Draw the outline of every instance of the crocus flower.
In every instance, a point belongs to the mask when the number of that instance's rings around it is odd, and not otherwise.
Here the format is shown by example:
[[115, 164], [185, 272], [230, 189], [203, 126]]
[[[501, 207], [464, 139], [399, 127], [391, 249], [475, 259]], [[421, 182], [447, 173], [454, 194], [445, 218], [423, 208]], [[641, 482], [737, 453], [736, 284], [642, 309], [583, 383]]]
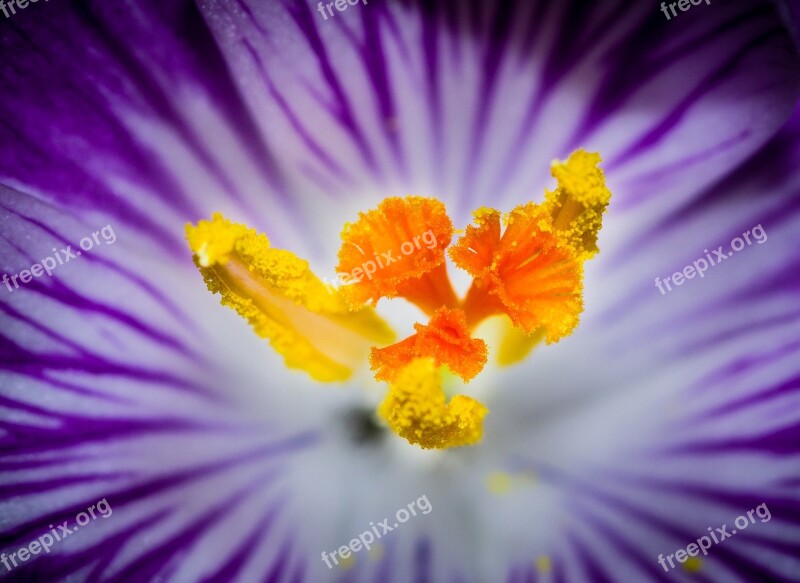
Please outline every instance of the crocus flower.
[[[15, 581], [521, 582], [526, 581], [797, 581], [800, 577], [800, 427], [796, 317], [800, 114], [794, 109], [800, 89], [796, 5], [757, 1], [703, 2], [666, 19], [656, 4], [621, 2], [470, 2], [250, 0], [51, 2], [18, 6], [0, 22], [2, 109], [0, 171], [3, 345], [0, 375], [0, 576]], [[420, 237], [407, 259], [366, 275], [364, 263], [408, 242]], [[598, 205], [570, 206], [587, 192], [603, 192]]]

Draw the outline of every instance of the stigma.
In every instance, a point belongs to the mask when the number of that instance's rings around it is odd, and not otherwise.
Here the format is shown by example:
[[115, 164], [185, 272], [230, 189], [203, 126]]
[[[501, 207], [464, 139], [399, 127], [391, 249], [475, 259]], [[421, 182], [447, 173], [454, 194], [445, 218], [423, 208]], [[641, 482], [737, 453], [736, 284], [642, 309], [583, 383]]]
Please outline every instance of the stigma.
[[[497, 361], [504, 365], [518, 363], [540, 342], [554, 343], [574, 332], [583, 309], [583, 264], [598, 253], [597, 239], [610, 198], [598, 154], [577, 150], [564, 162], [554, 162], [551, 169], [558, 187], [545, 193], [544, 202], [522, 204], [505, 213], [489, 208], [476, 209], [473, 220], [453, 243], [456, 232], [443, 203], [434, 198], [414, 196], [388, 198], [343, 227], [336, 276], [343, 285], [332, 288], [311, 271], [307, 262], [287, 250], [272, 248], [266, 235], [218, 215], [185, 228], [190, 249], [209, 290], [221, 295], [221, 303], [237, 311], [283, 358], [286, 365], [322, 382], [346, 382], [359, 367], [370, 365], [376, 381], [388, 384], [386, 396], [376, 413], [398, 435], [423, 448], [440, 449], [470, 445], [481, 441], [487, 407], [467, 395], [446, 396], [442, 373], [450, 373], [466, 384], [482, 372], [493, 348], [475, 334], [479, 325], [491, 317], [505, 321], [505, 332], [496, 352]], [[381, 300], [404, 300], [418, 307], [423, 319], [413, 323], [415, 333], [400, 340], [375, 310]], [[467, 272], [473, 279], [465, 294], [458, 295], [448, 275], [448, 263]]]

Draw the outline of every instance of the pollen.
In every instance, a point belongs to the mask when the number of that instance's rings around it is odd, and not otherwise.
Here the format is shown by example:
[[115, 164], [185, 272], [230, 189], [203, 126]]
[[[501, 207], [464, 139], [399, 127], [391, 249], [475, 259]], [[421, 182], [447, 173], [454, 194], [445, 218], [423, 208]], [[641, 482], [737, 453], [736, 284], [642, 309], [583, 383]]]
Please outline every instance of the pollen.
[[693, 573], [698, 572], [702, 569], [703, 562], [701, 558], [694, 556], [689, 556], [683, 564], [684, 569], [689, 572]]
[[513, 486], [512, 482], [512, 478], [508, 473], [502, 472], [494, 472], [486, 477], [486, 486], [488, 491], [496, 495], [502, 495], [507, 494], [512, 491]]
[[552, 572], [552, 561], [548, 555], [540, 555], [534, 562], [535, 567], [538, 572], [544, 574]]
[[379, 414], [395, 432], [413, 444], [419, 445], [424, 449], [438, 449], [471, 445], [481, 440], [483, 419], [489, 410], [476, 400], [464, 395], [455, 395], [448, 404], [442, 385], [441, 370], [431, 358], [415, 360], [403, 369], [391, 385], [387, 396], [379, 408]]
[[200, 267], [205, 268], [218, 264], [223, 264], [227, 263], [238, 242], [247, 240], [251, 245], [269, 247], [269, 242], [265, 235], [260, 236], [241, 224], [235, 224], [228, 221], [219, 213], [214, 213], [211, 221], [201, 221], [195, 226], [187, 225], [186, 234], [190, 249], [194, 253]]
[[570, 246], [581, 261], [592, 257], [598, 252], [597, 241], [598, 234], [602, 226], [602, 217], [610, 201], [611, 193], [605, 183], [604, 172], [598, 167], [601, 160], [599, 154], [578, 150], [571, 155], [566, 162], [554, 161], [551, 167], [551, 173], [558, 182], [558, 188], [554, 191], [547, 191], [545, 204], [551, 216], [553, 228], [564, 243]]
[[[506, 314], [515, 326], [534, 339], [541, 337], [548, 343], [553, 343], [572, 333], [578, 323], [583, 307], [583, 263], [597, 253], [597, 237], [602, 224], [602, 218], [611, 196], [599, 165], [600, 155], [578, 150], [565, 162], [553, 162], [552, 173], [558, 182], [557, 190], [546, 193], [546, 201], [540, 205], [532, 202], [517, 207], [504, 216], [494, 209], [483, 208], [474, 213], [474, 223], [448, 252], [455, 264], [469, 272], [474, 278], [463, 304], [470, 326], [475, 326], [490, 315]], [[536, 342], [521, 342], [516, 339], [505, 344], [510, 349], [502, 356], [505, 361], [516, 362], [518, 354], [526, 354]]]

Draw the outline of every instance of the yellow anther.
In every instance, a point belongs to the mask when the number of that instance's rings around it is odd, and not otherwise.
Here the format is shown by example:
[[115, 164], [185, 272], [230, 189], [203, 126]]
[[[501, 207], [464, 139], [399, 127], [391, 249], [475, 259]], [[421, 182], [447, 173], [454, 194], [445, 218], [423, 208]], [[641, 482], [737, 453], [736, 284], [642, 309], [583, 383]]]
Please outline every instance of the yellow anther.
[[282, 355], [288, 367], [306, 371], [312, 378], [322, 381], [338, 381], [347, 379], [355, 367], [366, 363], [370, 345], [393, 341], [394, 334], [370, 307], [352, 312], [338, 293], [332, 293], [310, 270], [307, 262], [287, 251], [271, 248], [267, 237], [243, 225], [230, 222], [216, 212], [211, 221], [201, 221], [195, 226], [187, 224], [186, 231], [189, 245], [209, 290], [222, 296], [221, 303], [233, 309], [250, 323], [258, 335], [268, 339], [275, 350]]
[[401, 371], [396, 380], [390, 387], [388, 395], [379, 408], [379, 413], [394, 431], [413, 444], [417, 444], [426, 449], [455, 447], [474, 444], [481, 439], [483, 417], [488, 413], [488, 409], [472, 398], [462, 395], [454, 396], [448, 405], [442, 386], [441, 372], [431, 358], [416, 359]]
[[599, 167], [601, 159], [599, 154], [578, 150], [571, 154], [566, 162], [554, 161], [551, 167], [551, 172], [558, 182], [558, 187], [555, 191], [547, 192], [545, 205], [551, 214], [553, 227], [561, 239], [574, 249], [578, 259], [583, 260], [589, 259], [598, 252], [597, 241], [598, 233], [602, 226], [602, 216], [610, 202], [611, 194], [605, 183], [604, 173]]

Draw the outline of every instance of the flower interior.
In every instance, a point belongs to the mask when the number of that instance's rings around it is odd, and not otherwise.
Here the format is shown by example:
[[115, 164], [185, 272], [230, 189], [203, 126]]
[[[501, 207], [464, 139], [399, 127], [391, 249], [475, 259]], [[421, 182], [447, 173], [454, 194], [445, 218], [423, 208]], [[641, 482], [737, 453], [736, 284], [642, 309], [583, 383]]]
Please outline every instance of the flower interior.
[[[564, 162], [554, 162], [551, 169], [558, 188], [546, 192], [544, 203], [525, 203], [505, 214], [485, 206], [474, 212], [474, 220], [451, 246], [455, 229], [443, 203], [433, 198], [413, 196], [387, 198], [343, 227], [337, 270], [341, 286], [332, 289], [310, 270], [308, 262], [285, 250], [272, 248], [267, 236], [215, 213], [211, 220], [187, 225], [187, 238], [196, 263], [210, 291], [221, 294], [221, 302], [246, 318], [258, 335], [267, 339], [289, 368], [303, 371], [319, 382], [347, 381], [357, 368], [369, 363], [376, 380], [388, 384], [388, 392], [376, 412], [392, 431], [420, 447], [441, 449], [475, 444], [481, 440], [487, 407], [467, 394], [448, 398], [442, 384], [445, 371], [468, 383], [483, 371], [490, 353], [486, 341], [475, 336], [476, 327], [491, 316], [506, 317], [511, 325], [499, 345], [497, 361], [507, 366], [523, 360], [537, 342], [554, 343], [574, 332], [583, 308], [583, 264], [598, 252], [597, 239], [610, 198], [598, 154], [577, 150]], [[374, 308], [384, 299], [403, 299], [417, 306], [428, 321], [414, 323], [415, 333], [400, 341]], [[473, 277], [468, 291], [460, 298], [450, 280], [446, 251], [453, 264]]]

